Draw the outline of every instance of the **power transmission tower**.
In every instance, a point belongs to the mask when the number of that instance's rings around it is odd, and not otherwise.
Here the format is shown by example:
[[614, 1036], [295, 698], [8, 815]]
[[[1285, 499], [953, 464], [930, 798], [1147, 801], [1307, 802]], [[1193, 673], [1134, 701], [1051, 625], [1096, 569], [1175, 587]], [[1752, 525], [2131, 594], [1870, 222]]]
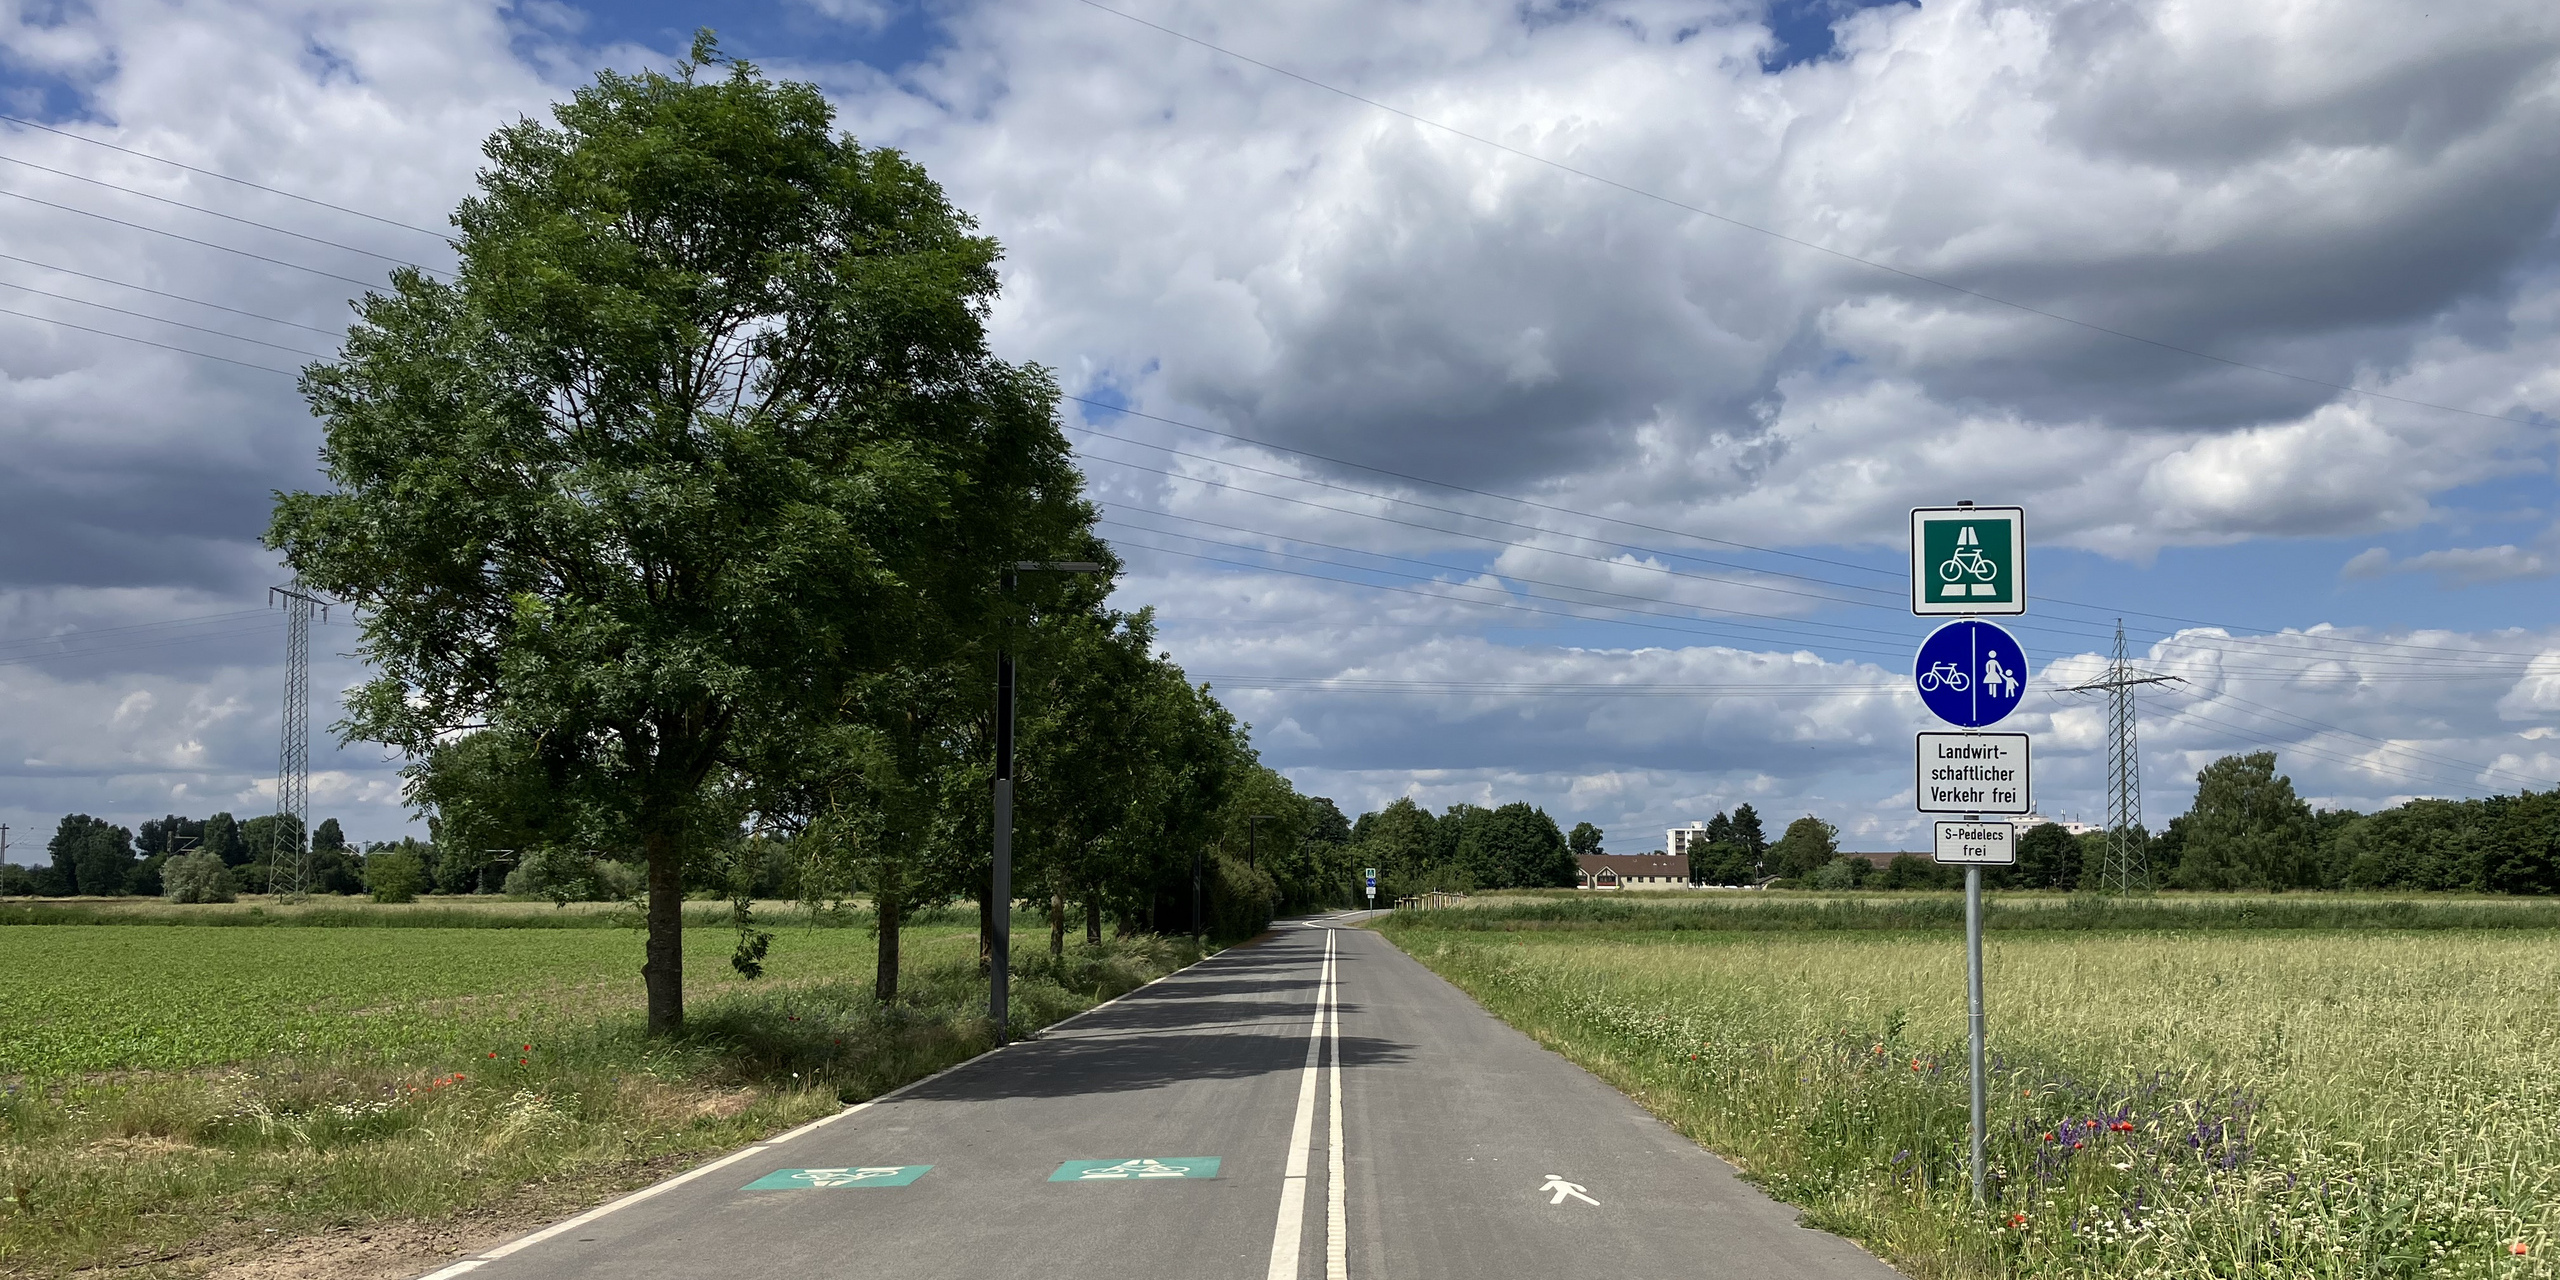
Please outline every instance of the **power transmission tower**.
[[2112, 659], [2104, 679], [2069, 688], [2068, 692], [2106, 691], [2109, 698], [2109, 775], [2105, 856], [2096, 889], [2121, 895], [2148, 891], [2152, 886], [2147, 854], [2147, 837], [2141, 827], [2139, 763], [2134, 690], [2140, 685], [2169, 683], [2180, 678], [2139, 671], [2130, 664], [2126, 636], [2119, 618], [2116, 629]]
[[298, 899], [308, 892], [309, 863], [306, 837], [309, 776], [308, 754], [309, 632], [315, 612], [325, 619], [327, 604], [304, 590], [298, 576], [290, 586], [270, 588], [269, 605], [281, 598], [288, 613], [287, 662], [275, 824], [270, 854], [270, 892], [282, 898]]

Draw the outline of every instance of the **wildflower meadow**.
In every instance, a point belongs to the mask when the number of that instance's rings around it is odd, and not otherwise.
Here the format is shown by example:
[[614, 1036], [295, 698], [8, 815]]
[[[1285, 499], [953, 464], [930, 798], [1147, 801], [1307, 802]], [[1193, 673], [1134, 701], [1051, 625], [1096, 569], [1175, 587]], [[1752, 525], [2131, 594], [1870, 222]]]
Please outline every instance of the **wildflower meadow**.
[[1992, 1108], [1987, 1206], [1973, 1206], [1968, 1169], [1961, 939], [1948, 931], [1649, 930], [1642, 910], [1603, 928], [1506, 930], [1473, 911], [1397, 920], [1385, 932], [1500, 1016], [1594, 1070], [1825, 1227], [1860, 1240], [1911, 1275], [1926, 1277], [2550, 1277], [2560, 1230], [2560, 933], [2541, 930], [2171, 929], [1992, 932], [1985, 946]]

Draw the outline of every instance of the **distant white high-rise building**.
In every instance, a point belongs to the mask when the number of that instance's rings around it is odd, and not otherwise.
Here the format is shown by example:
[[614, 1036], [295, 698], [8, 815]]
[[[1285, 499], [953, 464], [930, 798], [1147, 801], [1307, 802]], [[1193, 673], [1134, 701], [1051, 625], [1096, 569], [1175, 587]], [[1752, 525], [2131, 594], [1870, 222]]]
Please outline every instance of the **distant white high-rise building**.
[[2063, 818], [2050, 818], [2037, 811], [2010, 819], [2017, 832], [2021, 834], [2036, 827], [2050, 822], [2062, 826], [2070, 835], [2079, 836], [2104, 830], [2097, 824]]
[[1705, 821], [1694, 821], [1686, 827], [1667, 828], [1664, 854], [1672, 856], [1691, 856], [1702, 854], [1707, 842], [1706, 825]]

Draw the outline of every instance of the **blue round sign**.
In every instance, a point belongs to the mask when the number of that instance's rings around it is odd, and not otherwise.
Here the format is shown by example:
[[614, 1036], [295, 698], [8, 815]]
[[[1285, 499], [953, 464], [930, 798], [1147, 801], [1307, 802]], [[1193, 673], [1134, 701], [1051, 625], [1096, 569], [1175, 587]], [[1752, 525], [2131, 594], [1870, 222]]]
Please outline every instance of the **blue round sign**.
[[1949, 623], [1932, 633], [1920, 646], [1914, 664], [1915, 681], [1924, 704], [1939, 718], [1960, 727], [1978, 728], [1997, 723], [2017, 707], [2023, 696], [2027, 671], [2022, 646], [2001, 627], [1974, 619]]

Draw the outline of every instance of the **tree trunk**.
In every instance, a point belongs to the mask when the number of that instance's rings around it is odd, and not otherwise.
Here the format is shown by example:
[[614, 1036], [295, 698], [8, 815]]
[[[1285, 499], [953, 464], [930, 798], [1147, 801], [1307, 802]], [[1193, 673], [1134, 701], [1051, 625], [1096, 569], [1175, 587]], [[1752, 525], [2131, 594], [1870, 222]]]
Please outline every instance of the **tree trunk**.
[[681, 910], [683, 897], [681, 847], [677, 837], [660, 829], [644, 834], [648, 884], [643, 975], [647, 1007], [646, 1031], [650, 1037], [671, 1036], [681, 1031], [683, 1023], [683, 980]]
[[1065, 902], [1062, 891], [1053, 891], [1050, 907], [1050, 949], [1054, 960], [1063, 961], [1063, 942], [1066, 926]]
[[900, 933], [904, 906], [894, 888], [878, 893], [875, 898], [877, 949], [875, 996], [883, 1005], [893, 1004], [897, 998], [900, 961]]
[[1086, 938], [1089, 945], [1098, 946], [1102, 943], [1101, 924], [1101, 909], [1098, 894], [1089, 890], [1085, 903], [1085, 926]]

